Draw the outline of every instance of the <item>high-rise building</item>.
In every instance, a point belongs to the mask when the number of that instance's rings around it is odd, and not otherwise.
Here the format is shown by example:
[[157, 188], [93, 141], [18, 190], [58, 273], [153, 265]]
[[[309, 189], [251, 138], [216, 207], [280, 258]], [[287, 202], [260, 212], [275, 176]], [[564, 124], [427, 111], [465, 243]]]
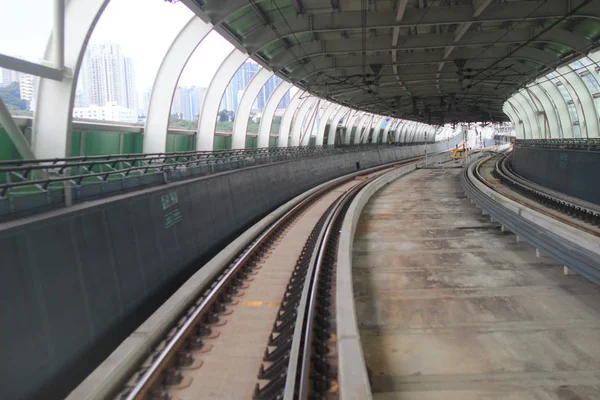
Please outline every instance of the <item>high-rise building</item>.
[[257, 100], [257, 104], [256, 105], [259, 110], [263, 110], [269, 98], [272, 94], [275, 89], [279, 84], [281, 82], [281, 78], [277, 77], [278, 76], [273, 76], [267, 81], [259, 93]]
[[83, 94], [83, 102], [85, 106], [95, 105], [103, 106], [109, 103], [131, 109], [136, 110], [136, 99], [132, 59], [123, 55], [119, 44], [109, 42], [88, 45], [83, 62], [80, 77]]
[[31, 111], [35, 105], [36, 91], [36, 86], [38, 78], [32, 75], [28, 74], [19, 74], [19, 83], [20, 99], [28, 101], [28, 107]]
[[17, 72], [18, 71], [11, 70], [4, 68], [0, 68], [0, 86], [7, 86], [14, 82], [19, 82], [21, 73]]
[[171, 108], [171, 114], [177, 115], [177, 118], [184, 120], [192, 121], [197, 119], [206, 95], [207, 89], [208, 88], [191, 86], [182, 87], [178, 86], [176, 89]]
[[236, 112], [241, 98], [240, 92], [241, 94], [250, 82], [259, 69], [259, 65], [252, 61], [247, 61], [241, 66], [231, 80], [224, 96], [222, 100], [220, 109]]

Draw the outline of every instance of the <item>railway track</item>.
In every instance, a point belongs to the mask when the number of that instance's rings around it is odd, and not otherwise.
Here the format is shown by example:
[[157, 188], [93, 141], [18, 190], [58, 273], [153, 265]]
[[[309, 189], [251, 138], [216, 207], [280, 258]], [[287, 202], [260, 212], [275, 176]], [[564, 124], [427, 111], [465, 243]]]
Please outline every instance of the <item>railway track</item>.
[[530, 182], [515, 174], [508, 165], [504, 156], [488, 156], [470, 164], [463, 172], [461, 178], [463, 190], [473, 202], [494, 220], [500, 223], [503, 230], [513, 232], [519, 239], [523, 239], [536, 248], [536, 255], [541, 251], [563, 264], [565, 274], [577, 273], [596, 284], [600, 284], [600, 228], [597, 224], [595, 205], [591, 207], [580, 200], [571, 198]]
[[474, 174], [480, 181], [493, 190], [509, 198], [534, 210], [568, 225], [600, 238], [600, 206], [595, 204], [560, 193], [528, 180], [515, 173], [510, 164], [510, 154], [506, 156], [497, 155], [479, 163], [474, 170]]
[[[337, 245], [341, 223], [351, 200], [372, 180], [395, 168], [387, 166], [324, 187], [293, 207], [254, 239], [218, 276], [153, 349], [133, 374], [124, 380], [113, 398], [121, 400], [147, 399], [158, 400], [193, 398], [216, 398], [293, 399], [337, 397], [336, 366], [337, 361], [335, 327], [335, 276]], [[272, 318], [257, 317], [258, 309], [270, 314]], [[399, 166], [416, 161], [412, 159], [393, 166]], [[216, 382], [221, 378], [227, 382]]]

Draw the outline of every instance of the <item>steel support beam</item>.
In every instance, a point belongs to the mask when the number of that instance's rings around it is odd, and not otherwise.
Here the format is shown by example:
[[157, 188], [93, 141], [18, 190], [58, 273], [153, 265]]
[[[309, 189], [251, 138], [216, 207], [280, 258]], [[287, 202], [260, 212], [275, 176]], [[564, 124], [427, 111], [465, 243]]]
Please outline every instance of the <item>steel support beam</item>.
[[339, 122], [343, 118], [345, 114], [349, 113], [351, 110], [344, 106], [341, 106], [335, 113], [331, 121], [329, 129], [327, 144], [331, 145], [335, 144], [335, 137], [337, 130]]
[[[71, 0], [66, 7], [64, 18], [69, 34], [65, 36], [64, 47], [64, 67], [65, 75], [61, 77], [62, 71], [54, 72], [50, 71], [52, 76], [45, 74], [41, 71], [22, 71], [41, 77], [38, 88], [38, 96], [34, 116], [32, 145], [34, 153], [37, 158], [63, 158], [70, 155], [70, 136], [72, 128], [72, 108], [74, 103], [76, 84], [84, 54], [89, 38], [101, 14], [109, 0]], [[55, 47], [49, 46], [43, 59], [50, 60], [55, 58]]]
[[290, 102], [284, 113], [280, 127], [278, 142], [278, 147], [287, 147], [289, 142], [289, 138], [291, 130], [292, 121], [297, 110], [301, 103], [305, 100], [306, 96], [306, 92], [299, 90], [293, 97]]
[[234, 122], [232, 137], [232, 149], [242, 149], [246, 147], [246, 141], [248, 122], [253, 105], [259, 93], [266, 83], [273, 75], [273, 73], [265, 68], [261, 68], [254, 76], [244, 91], [238, 107]]
[[185, 25], [175, 38], [164, 56], [155, 78], [150, 97], [145, 126], [143, 148], [144, 153], [156, 153], [165, 152], [172, 100], [180, 77], [189, 59], [199, 45], [212, 30], [212, 25], [206, 23], [194, 16]]
[[292, 86], [292, 84], [286, 81], [281, 81], [274, 91], [273, 91], [266, 104], [261, 119], [259, 126], [258, 147], [269, 147], [270, 145], [271, 130], [275, 113], [279, 104], [282, 99]]
[[294, 118], [291, 129], [290, 146], [299, 146], [302, 132], [308, 112], [319, 98], [311, 96], [306, 98], [299, 108], [295, 117]]
[[35, 156], [30, 146], [25, 137], [15, 122], [2, 99], [0, 97], [0, 126], [3, 127], [15, 147], [23, 159], [35, 159]]
[[332, 115], [335, 114], [335, 111], [342, 107], [335, 103], [330, 103], [328, 107], [325, 110], [320, 120], [317, 128], [316, 139], [315, 144], [318, 146], [323, 145], [326, 127], [330, 120]]
[[216, 72], [211, 81], [207, 90], [200, 114], [199, 123], [197, 133], [197, 150], [202, 151], [210, 151], [214, 149], [214, 141], [216, 126], [216, 122], [222, 97], [226, 90], [230, 81], [241, 65], [247, 60], [248, 56], [235, 48], [226, 58]]

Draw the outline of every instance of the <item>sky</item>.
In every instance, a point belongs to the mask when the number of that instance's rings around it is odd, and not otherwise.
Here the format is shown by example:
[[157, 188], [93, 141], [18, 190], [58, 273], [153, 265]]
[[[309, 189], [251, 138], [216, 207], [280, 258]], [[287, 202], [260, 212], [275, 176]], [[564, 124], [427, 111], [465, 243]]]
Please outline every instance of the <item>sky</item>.
[[[150, 89], [164, 55], [178, 33], [194, 14], [181, 3], [169, 3], [162, 0], [112, 0], [107, 6], [93, 32], [90, 42], [95, 43], [108, 40], [120, 44], [125, 55], [132, 58], [136, 77], [136, 91], [140, 94]], [[52, 8], [53, 0], [1, 0], [0, 11], [0, 53], [20, 57], [37, 63], [42, 59], [52, 26]], [[215, 32], [211, 32], [200, 45], [190, 59], [180, 79], [179, 86], [208, 86], [211, 78], [229, 52], [233, 49], [232, 45]], [[68, 35], [68, 24], [65, 33]]]

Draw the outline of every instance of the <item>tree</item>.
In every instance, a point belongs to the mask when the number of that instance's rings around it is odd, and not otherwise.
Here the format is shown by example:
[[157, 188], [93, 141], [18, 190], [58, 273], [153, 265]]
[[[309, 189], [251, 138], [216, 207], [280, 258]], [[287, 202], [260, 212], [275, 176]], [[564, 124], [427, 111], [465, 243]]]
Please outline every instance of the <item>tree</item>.
[[235, 113], [233, 111], [223, 110], [218, 113], [218, 121], [221, 122], [233, 121], [235, 117]]
[[20, 93], [19, 86], [18, 82], [13, 82], [9, 85], [4, 87], [0, 87], [0, 96], [9, 110], [27, 110], [28, 106], [27, 101], [20, 99]]

